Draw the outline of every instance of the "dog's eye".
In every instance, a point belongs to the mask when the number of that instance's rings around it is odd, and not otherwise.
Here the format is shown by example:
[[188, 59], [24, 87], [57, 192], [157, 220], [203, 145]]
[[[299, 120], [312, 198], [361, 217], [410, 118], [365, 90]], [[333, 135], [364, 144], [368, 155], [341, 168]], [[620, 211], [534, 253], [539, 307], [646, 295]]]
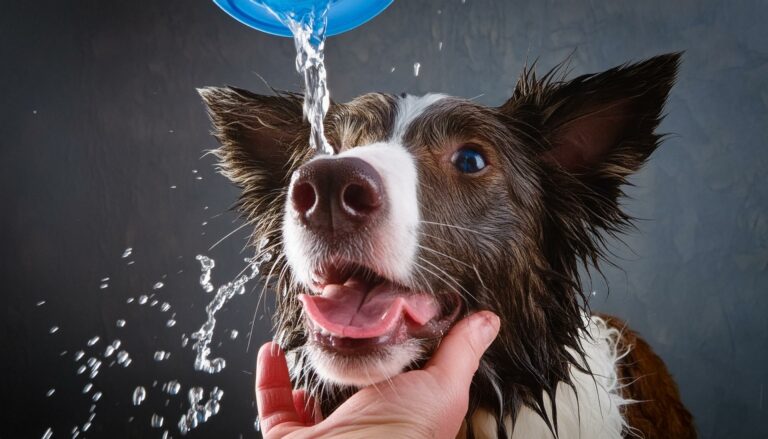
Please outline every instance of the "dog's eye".
[[454, 153], [451, 159], [452, 164], [462, 173], [475, 173], [480, 171], [486, 167], [485, 159], [481, 153], [476, 150], [469, 147], [463, 147]]

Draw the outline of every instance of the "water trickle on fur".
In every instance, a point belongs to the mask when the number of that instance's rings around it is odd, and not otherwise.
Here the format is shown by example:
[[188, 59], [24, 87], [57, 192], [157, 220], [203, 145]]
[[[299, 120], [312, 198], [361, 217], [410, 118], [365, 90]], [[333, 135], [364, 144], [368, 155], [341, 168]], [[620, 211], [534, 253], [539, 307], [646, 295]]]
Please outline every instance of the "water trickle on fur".
[[[272, 259], [271, 253], [262, 251], [268, 241], [262, 239], [256, 252], [256, 256], [250, 259], [246, 259], [248, 266], [236, 279], [220, 286], [217, 290], [213, 299], [206, 307], [207, 320], [191, 337], [195, 342], [192, 347], [196, 354], [194, 365], [195, 370], [210, 373], [219, 373], [226, 365], [226, 361], [222, 358], [209, 358], [211, 353], [210, 344], [212, 340], [216, 322], [215, 314], [235, 295], [241, 295], [245, 293], [245, 285], [259, 274], [260, 265]], [[201, 262], [203, 273], [200, 280], [201, 287], [207, 292], [213, 290], [213, 286], [210, 282], [211, 271], [214, 266], [214, 260], [198, 254], [196, 259]]]
[[303, 4], [295, 4], [293, 11], [278, 12], [272, 6], [270, 0], [257, 0], [266, 7], [292, 32], [297, 52], [296, 63], [296, 70], [303, 75], [305, 83], [304, 108], [304, 115], [311, 125], [310, 145], [319, 153], [331, 155], [335, 152], [325, 137], [323, 121], [329, 107], [330, 101], [324, 63], [324, 48], [327, 24], [327, 15], [331, 0], [311, 2], [311, 5]]

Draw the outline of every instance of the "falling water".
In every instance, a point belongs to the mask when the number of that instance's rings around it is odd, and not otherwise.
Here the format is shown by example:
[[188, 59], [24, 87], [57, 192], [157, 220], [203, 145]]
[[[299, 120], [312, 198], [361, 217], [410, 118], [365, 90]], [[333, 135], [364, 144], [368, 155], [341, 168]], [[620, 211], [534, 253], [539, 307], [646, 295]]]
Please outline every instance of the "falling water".
[[[211, 373], [219, 373], [226, 365], [226, 361], [222, 358], [209, 358], [211, 353], [210, 343], [211, 343], [216, 323], [215, 315], [233, 296], [245, 294], [245, 284], [257, 276], [261, 265], [272, 258], [271, 253], [262, 251], [267, 242], [266, 240], [261, 240], [255, 256], [251, 259], [245, 259], [249, 266], [235, 280], [222, 285], [217, 290], [213, 299], [206, 307], [207, 320], [191, 337], [195, 342], [192, 347], [196, 354], [194, 365], [195, 370]], [[201, 269], [203, 273], [200, 280], [200, 284], [206, 292], [213, 289], [210, 279], [210, 273], [214, 265], [213, 260], [199, 254], [197, 260], [201, 262]]]
[[327, 15], [331, 0], [314, 1], [309, 4], [294, 4], [292, 11], [281, 11], [271, 6], [272, 0], [258, 0], [267, 8], [292, 32], [297, 52], [296, 63], [296, 70], [304, 76], [305, 85], [304, 106], [304, 115], [311, 125], [310, 145], [320, 153], [331, 154], [335, 153], [324, 135], [323, 119], [328, 110], [330, 102], [324, 63], [324, 50], [327, 22]]

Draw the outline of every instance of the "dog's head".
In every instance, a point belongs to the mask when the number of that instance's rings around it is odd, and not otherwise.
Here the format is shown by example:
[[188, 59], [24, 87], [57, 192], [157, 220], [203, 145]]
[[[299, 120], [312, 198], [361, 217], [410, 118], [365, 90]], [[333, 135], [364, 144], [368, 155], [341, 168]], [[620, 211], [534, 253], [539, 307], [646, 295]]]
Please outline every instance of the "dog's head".
[[333, 103], [324, 124], [334, 156], [315, 155], [308, 145], [308, 127], [302, 116], [302, 99], [297, 95], [262, 96], [231, 88], [202, 88], [221, 146], [217, 151], [222, 172], [243, 189], [239, 206], [259, 239], [266, 238], [277, 257], [267, 271], [278, 292], [275, 322], [278, 340], [292, 356], [294, 377], [331, 408], [353, 388], [381, 381], [409, 368], [418, 367], [432, 352], [444, 333], [458, 317], [479, 309], [490, 309], [502, 317], [501, 333], [484, 358], [472, 388], [472, 405], [511, 415], [524, 403], [544, 414], [542, 393], [554, 400], [556, 384], [569, 381], [568, 369], [583, 352], [578, 342], [584, 299], [579, 290], [578, 263], [596, 263], [602, 252], [600, 232], [617, 233], [630, 221], [617, 204], [625, 178], [639, 168], [658, 145], [659, 137], [654, 131], [677, 70], [679, 55], [671, 54], [566, 81], [555, 71], [539, 79], [531, 71], [523, 74], [512, 97], [499, 107], [487, 107], [468, 100], [434, 94], [418, 97], [371, 93], [344, 104]]

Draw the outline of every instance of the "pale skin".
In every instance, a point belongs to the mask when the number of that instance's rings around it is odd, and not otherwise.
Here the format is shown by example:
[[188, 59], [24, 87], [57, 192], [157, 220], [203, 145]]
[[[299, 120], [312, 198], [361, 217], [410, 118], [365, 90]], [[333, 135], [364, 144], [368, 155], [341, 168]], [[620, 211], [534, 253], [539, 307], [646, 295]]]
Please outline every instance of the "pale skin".
[[417, 439], [434, 438], [456, 438], [468, 409], [469, 387], [482, 355], [498, 334], [500, 322], [498, 316], [488, 311], [481, 311], [463, 319], [455, 325], [444, 338], [433, 356], [423, 369], [403, 373], [386, 382], [361, 389], [324, 420], [313, 415], [314, 402], [307, 399], [303, 390], [293, 390], [284, 354], [275, 343], [267, 343], [259, 350], [256, 379], [256, 396], [259, 409], [261, 430], [265, 439], [288, 438], [388, 438], [405, 437]]

